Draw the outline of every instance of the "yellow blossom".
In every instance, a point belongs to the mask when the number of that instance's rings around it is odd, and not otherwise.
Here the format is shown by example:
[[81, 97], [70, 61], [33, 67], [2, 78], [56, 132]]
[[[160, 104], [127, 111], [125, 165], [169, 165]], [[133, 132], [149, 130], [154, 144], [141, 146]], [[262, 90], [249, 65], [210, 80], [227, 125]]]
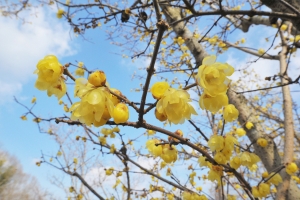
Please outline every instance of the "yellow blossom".
[[108, 168], [110, 169], [106, 169], [106, 175], [109, 176], [113, 173], [114, 169], [113, 167]]
[[36, 97], [33, 97], [31, 101], [31, 103], [35, 103], [36, 101]]
[[93, 72], [93, 73], [89, 75], [88, 80], [89, 83], [97, 87], [100, 86], [104, 86], [106, 82], [106, 76], [104, 72], [102, 71], [97, 71]]
[[281, 183], [282, 183], [283, 180], [282, 179], [280, 175], [281, 174], [276, 173], [275, 176], [273, 171], [270, 175], [270, 178], [272, 175], [272, 178], [267, 181], [267, 183], [276, 185], [277, 186]]
[[201, 108], [201, 109], [205, 109], [210, 111], [210, 112], [214, 113], [218, 112], [221, 108], [227, 105], [228, 105], [228, 98], [226, 94], [220, 94], [213, 97], [214, 96], [211, 96], [205, 92], [201, 95], [201, 96], [199, 100], [199, 104]]
[[60, 9], [58, 10], [56, 15], [58, 19], [61, 19], [63, 15], [65, 12], [64, 10]]
[[147, 130], [147, 135], [150, 136], [155, 134], [157, 132], [153, 130]]
[[236, 129], [235, 133], [240, 137], [244, 136], [246, 133], [246, 132], [243, 128], [240, 128]]
[[288, 27], [286, 24], [282, 24], [284, 25], [281, 25], [280, 30], [282, 31], [286, 31]]
[[295, 42], [298, 42], [300, 39], [300, 35], [296, 35], [294, 39]]
[[286, 171], [289, 175], [293, 175], [294, 173], [298, 171], [298, 166], [293, 162], [289, 163], [286, 165]]
[[259, 50], [258, 48], [258, 53], [259, 55], [263, 55], [265, 52], [265, 50], [261, 48]]
[[47, 92], [48, 96], [52, 96], [54, 94], [59, 100], [66, 92], [66, 85], [62, 76], [64, 70], [62, 65], [59, 62], [57, 58], [53, 55], [48, 55], [43, 59], [38, 62], [37, 67], [37, 68], [34, 73], [38, 74], [38, 79], [36, 80], [35, 87], [40, 90], [47, 90]]
[[75, 71], [75, 75], [78, 76], [84, 76], [85, 71], [84, 70], [82, 67], [78, 67]]
[[24, 115], [23, 114], [20, 118], [25, 121], [26, 119], [27, 121], [27, 117]]
[[78, 163], [78, 159], [76, 158], [74, 158], [73, 161], [74, 164], [77, 164]]
[[188, 103], [191, 102], [190, 96], [188, 92], [184, 90], [179, 90], [171, 88], [169, 88], [158, 102], [156, 106], [156, 117], [159, 116], [166, 116], [169, 122], [172, 123], [176, 124], [181, 123], [181, 124], [186, 120], [184, 119], [189, 119], [191, 118], [191, 114], [197, 115], [197, 114], [194, 108]]
[[180, 45], [181, 45], [186, 41], [181, 37], [179, 37], [176, 39], [173, 40]]
[[170, 88], [170, 84], [169, 86], [168, 82], [162, 81], [164, 82], [157, 82], [152, 86], [150, 90], [152, 94], [152, 96], [156, 99], [161, 99], [166, 91]]
[[230, 80], [226, 77], [232, 75], [234, 71], [234, 68], [226, 63], [219, 63], [214, 61], [216, 61], [216, 57], [217, 56], [213, 55], [212, 56], [208, 56], [204, 58], [201, 66], [199, 67], [197, 76], [197, 80], [199, 84], [205, 91], [205, 93], [211, 96], [215, 96], [221, 94], [226, 94]]
[[253, 127], [254, 127], [253, 123], [251, 122], [247, 122], [246, 125], [245, 125], [248, 130], [249, 130]]
[[113, 114], [114, 122], [117, 124], [126, 122], [129, 118], [129, 110], [126, 104], [124, 103], [118, 103], [115, 107], [113, 111]]
[[242, 45], [243, 44], [246, 42], [245, 38], [242, 38], [241, 41]]
[[258, 138], [257, 140], [257, 144], [262, 147], [266, 147], [268, 145], [268, 141], [266, 139], [262, 138]]
[[210, 147], [211, 151], [221, 151], [224, 147], [224, 137], [223, 137], [219, 135], [215, 135], [211, 136], [211, 137], [208, 142], [208, 146]]
[[230, 166], [235, 169], [238, 169], [239, 168], [241, 164], [241, 160], [240, 157], [236, 156], [234, 157], [230, 160]]
[[230, 104], [224, 107], [223, 116], [225, 120], [225, 122], [231, 122], [237, 119], [239, 114], [239, 112], [235, 107], [233, 104]]
[[153, 140], [148, 140], [146, 144], [146, 147], [151, 154], [155, 156], [160, 156], [162, 153], [163, 152], [162, 145], [155, 146], [157, 145], [154, 144], [158, 144], [161, 142], [157, 139], [151, 139]]
[[173, 144], [172, 148], [169, 144], [164, 144], [162, 150], [162, 154], [159, 156], [167, 163], [171, 163], [176, 161], [177, 159], [177, 155], [178, 153], [175, 146]]

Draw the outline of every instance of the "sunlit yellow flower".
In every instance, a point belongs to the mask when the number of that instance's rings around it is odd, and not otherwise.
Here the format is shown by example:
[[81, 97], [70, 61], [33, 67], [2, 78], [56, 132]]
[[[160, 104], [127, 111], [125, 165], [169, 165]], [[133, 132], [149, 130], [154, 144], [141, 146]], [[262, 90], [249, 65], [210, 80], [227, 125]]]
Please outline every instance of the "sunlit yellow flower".
[[118, 103], [115, 107], [113, 111], [113, 114], [114, 122], [117, 124], [126, 122], [129, 118], [129, 110], [126, 104], [124, 103]]
[[102, 71], [97, 71], [93, 72], [93, 73], [89, 75], [88, 80], [89, 83], [97, 87], [100, 86], [104, 86], [106, 82], [106, 76], [104, 72]]
[[114, 169], [113, 167], [108, 168], [110, 169], [106, 169], [106, 175], [109, 176], [113, 173]]
[[205, 109], [210, 111], [210, 112], [214, 113], [218, 112], [221, 108], [227, 105], [228, 105], [228, 98], [226, 94], [220, 94], [213, 97], [208, 94], [205, 91], [201, 96], [199, 102], [199, 106], [200, 104], [201, 109]]
[[39, 61], [37, 65], [37, 69], [34, 73], [38, 74], [38, 79], [36, 80], [35, 87], [40, 90], [47, 90], [48, 97], [49, 95], [50, 97], [53, 93], [59, 100], [66, 92], [66, 85], [62, 76], [64, 70], [62, 65], [59, 62], [57, 58], [53, 55], [48, 55], [43, 59]]
[[146, 144], [146, 147], [151, 154], [155, 156], [160, 156], [163, 152], [162, 145], [157, 145], [157, 146], [154, 144], [158, 144], [161, 142], [157, 139], [151, 139], [153, 140], [148, 140]]
[[173, 144], [172, 148], [169, 144], [165, 144], [162, 149], [163, 151], [161, 155], [159, 156], [167, 163], [171, 163], [176, 161], [177, 159], [177, 155], [178, 153], [176, 148]]
[[226, 106], [225, 105], [223, 113], [223, 117], [226, 123], [227, 122], [231, 122], [237, 119], [239, 114], [239, 112], [235, 107], [233, 104], [230, 104]]
[[20, 118], [25, 121], [26, 119], [27, 121], [27, 117], [24, 115], [23, 114]]
[[204, 88], [205, 92], [211, 96], [215, 96], [221, 94], [225, 94], [228, 88], [230, 81], [227, 77], [228, 76], [232, 75], [234, 71], [234, 68], [226, 63], [219, 63], [214, 61], [216, 61], [216, 57], [217, 56], [213, 55], [212, 56], [208, 56], [204, 58], [201, 66], [199, 67], [197, 76], [197, 80], [199, 84], [202, 88]]
[[266, 147], [268, 145], [268, 141], [266, 139], [262, 138], [258, 138], [257, 140], [257, 144], [262, 147]]
[[63, 15], [65, 12], [64, 10], [60, 9], [58, 10], [56, 15], [58, 19], [61, 19]]
[[162, 81], [164, 82], [157, 82], [152, 86], [150, 90], [152, 94], [152, 96], [156, 99], [160, 99], [164, 94], [170, 87], [171, 86], [167, 83], [169, 82]]
[[246, 133], [246, 132], [243, 128], [240, 128], [236, 129], [235, 133], [240, 137], [244, 136]]
[[254, 127], [253, 123], [251, 122], [247, 122], [246, 125], [245, 125], [248, 130], [249, 130], [253, 127]]
[[261, 48], [259, 50], [258, 48], [258, 53], [259, 55], [263, 55], [265, 52], [265, 50]]
[[280, 28], [281, 31], [286, 31], [288, 27], [286, 24], [283, 24]]
[[190, 96], [188, 92], [184, 90], [178, 90], [171, 88], [169, 88], [158, 102], [156, 106], [156, 109], [159, 114], [163, 116], [166, 116], [169, 122], [175, 124], [182, 123], [186, 120], [184, 119], [189, 119], [191, 118], [191, 114], [197, 115], [197, 114], [194, 108], [188, 103], [191, 101]]
[[289, 175], [293, 175], [294, 173], [298, 171], [298, 166], [293, 162], [289, 163], [286, 165], [286, 171]]
[[85, 71], [84, 70], [82, 67], [78, 67], [75, 71], [75, 75], [78, 76], [84, 76]]
[[236, 156], [234, 157], [230, 160], [230, 166], [235, 169], [238, 169], [239, 168], [241, 164], [241, 160], [240, 157]]
[[276, 185], [277, 186], [281, 183], [282, 183], [283, 180], [282, 179], [280, 175], [281, 174], [276, 173], [275, 176], [273, 171], [270, 175], [270, 177], [273, 176], [272, 178], [267, 181], [267, 183]]
[[224, 137], [219, 135], [212, 135], [208, 142], [208, 146], [210, 147], [211, 151], [221, 151], [224, 147]]

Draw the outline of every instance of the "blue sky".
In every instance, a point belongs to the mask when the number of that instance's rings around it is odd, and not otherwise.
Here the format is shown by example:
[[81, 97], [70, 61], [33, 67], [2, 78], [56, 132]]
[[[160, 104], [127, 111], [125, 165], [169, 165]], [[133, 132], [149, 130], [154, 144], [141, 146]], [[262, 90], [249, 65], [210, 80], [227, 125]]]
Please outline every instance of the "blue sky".
[[[123, 92], [123, 94], [135, 100], [140, 100], [140, 93], [131, 92], [131, 89], [138, 88], [141, 81], [136, 79], [132, 80], [131, 78], [134, 71], [138, 71], [138, 67], [147, 67], [149, 60], [139, 59], [133, 63], [129, 58], [124, 59], [120, 47], [111, 45], [105, 34], [104, 29], [100, 27], [86, 33], [84, 38], [74, 36], [66, 22], [56, 18], [56, 8], [49, 9], [41, 8], [35, 9], [36, 15], [32, 15], [26, 19], [27, 23], [21, 23], [19, 20], [7, 18], [0, 18], [0, 27], [6, 27], [0, 30], [0, 35], [2, 47], [0, 50], [0, 82], [1, 86], [0, 91], [0, 127], [1, 147], [17, 157], [21, 162], [25, 171], [26, 172], [33, 175], [39, 179], [42, 187], [47, 188], [51, 191], [56, 191], [56, 187], [50, 184], [48, 181], [49, 176], [56, 173], [54, 169], [48, 166], [37, 167], [35, 163], [41, 155], [41, 151], [50, 155], [55, 155], [60, 147], [46, 134], [39, 133], [36, 124], [31, 122], [32, 118], [28, 116], [28, 121], [22, 121], [19, 117], [27, 111], [13, 101], [13, 95], [23, 104], [30, 106], [30, 102], [33, 96], [37, 97], [37, 104], [34, 110], [38, 116], [49, 117], [60, 115], [63, 113], [63, 107], [59, 106], [55, 97], [48, 98], [45, 92], [36, 90], [34, 87], [36, 76], [33, 72], [36, 67], [36, 63], [46, 55], [51, 54], [55, 54], [59, 59], [62, 64], [70, 62], [76, 64], [76, 61], [82, 61], [90, 70], [99, 69], [105, 71], [110, 86], [117, 88]], [[224, 54], [219, 57], [220, 61], [226, 61], [238, 68], [244, 65], [246, 60], [250, 58], [236, 50], [231, 49], [228, 53]], [[258, 70], [262, 77], [274, 75], [277, 70], [272, 62], [261, 60], [251, 66], [254, 69]], [[245, 45], [259, 46], [268, 48], [262, 37], [257, 37], [257, 32], [261, 27], [250, 28]], [[231, 37], [241, 38], [247, 35], [238, 31]], [[132, 133], [137, 136], [143, 133], [143, 129]], [[180, 126], [173, 126], [169, 129], [175, 130]], [[153, 117], [147, 117], [148, 121], [153, 122]], [[131, 133], [132, 129], [125, 129], [125, 132]], [[235, 74], [233, 79], [237, 79], [239, 75]], [[294, 63], [300, 60], [297, 57]], [[269, 32], [270, 36], [275, 30]], [[121, 55], [115, 55], [116, 51]], [[135, 120], [133, 115], [130, 119]], [[72, 88], [70, 94], [73, 95]], [[153, 98], [149, 98], [150, 103]], [[274, 50], [270, 52], [278, 52]]]

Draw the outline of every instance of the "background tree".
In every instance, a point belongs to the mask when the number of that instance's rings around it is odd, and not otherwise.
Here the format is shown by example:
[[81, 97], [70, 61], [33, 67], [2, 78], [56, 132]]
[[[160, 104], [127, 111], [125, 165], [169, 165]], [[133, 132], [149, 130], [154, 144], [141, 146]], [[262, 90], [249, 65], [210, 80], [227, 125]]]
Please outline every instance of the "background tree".
[[[80, 134], [72, 139], [91, 143], [109, 160], [116, 158], [123, 167], [107, 166], [103, 169], [107, 176], [115, 175], [115, 185], [108, 184], [100, 193], [100, 189], [88, 182], [86, 175], [73, 168], [77, 161], [61, 163], [58, 158], [55, 167], [70, 175], [77, 177], [85, 187], [99, 199], [116, 198], [123, 191], [128, 199], [135, 197], [153, 197], [193, 199], [200, 198], [223, 199], [228, 198], [252, 199], [263, 197], [278, 199], [299, 199], [298, 176], [292, 176], [297, 170], [299, 141], [296, 133], [299, 128], [298, 105], [292, 99], [289, 85], [299, 83], [299, 74], [288, 75], [289, 71], [294, 71], [290, 66], [299, 44], [299, 4], [295, 1], [238, 1], [234, 2], [220, 1], [155, 1], [126, 1], [124, 6], [117, 1], [74, 2], [49, 1], [49, 5], [56, 3], [58, 8], [57, 17], [67, 20], [75, 34], [83, 35], [90, 30], [104, 25], [110, 40], [123, 49], [123, 56], [129, 55], [133, 61], [145, 58], [150, 60], [149, 66], [143, 66], [144, 73], [137, 73], [132, 76], [143, 81], [141, 88], [135, 89], [141, 92], [140, 99], [130, 99], [125, 93], [108, 87], [104, 72], [100, 71], [92, 73], [83, 63], [69, 63], [64, 65], [61, 71], [54, 76], [54, 82], [49, 82], [39, 74], [36, 87], [60, 98], [65, 94], [65, 77], [68, 77], [67, 83], [76, 81], [75, 95], [81, 99], [77, 104], [67, 95], [69, 103], [63, 103], [66, 112], [71, 112], [59, 118], [38, 118], [30, 108], [24, 116], [32, 115], [38, 123], [45, 121], [52, 121], [79, 126]], [[219, 72], [204, 72], [213, 62], [215, 57], [206, 57], [210, 54], [215, 54], [222, 58], [232, 48], [253, 56], [246, 65], [240, 68], [233, 66], [236, 72], [241, 71], [237, 81], [229, 83], [225, 76], [230, 76], [231, 67], [221, 62]], [[238, 30], [248, 33], [252, 25], [264, 25], [273, 28], [272, 36], [260, 35], [270, 41], [269, 48], [265, 50], [255, 44], [250, 47], [243, 45], [248, 37], [236, 39]], [[257, 83], [259, 78], [247, 69], [256, 62], [263, 59], [274, 60], [279, 69], [277, 73], [264, 78], [264, 82], [253, 89], [249, 83]], [[144, 173], [154, 177], [145, 188], [131, 187], [136, 173]], [[199, 187], [208, 179], [215, 184], [216, 192], [211, 195], [203, 193]], [[47, 57], [37, 65], [40, 72], [47, 63], [51, 63], [59, 69], [62, 65], [53, 57]], [[187, 102], [192, 99], [198, 100], [203, 112], [196, 108], [199, 115], [195, 117]], [[226, 80], [224, 92], [221, 84], [215, 87], [213, 79], [220, 75]], [[186, 122], [191, 126], [186, 129], [184, 125], [178, 131], [167, 125], [169, 122], [175, 124]], [[152, 137], [156, 130], [155, 139], [148, 140], [146, 144], [150, 154], [144, 150], [145, 144], [138, 140], [145, 135]], [[149, 117], [152, 111], [160, 121], [168, 120], [163, 128]], [[137, 128], [140, 135], [129, 136], [127, 127]], [[74, 198], [84, 198], [84, 192], [70, 191]], [[87, 72], [89, 85], [85, 79], [75, 79], [73, 74], [82, 75]], [[204, 170], [208, 177], [203, 176], [200, 181], [196, 180], [198, 170]], [[141, 158], [153, 161], [150, 166], [144, 166], [139, 163]], [[127, 121], [128, 105], [135, 121]], [[164, 81], [156, 86], [152, 81], [154, 76]], [[99, 131], [94, 128], [105, 124], [110, 126]], [[182, 168], [187, 170], [188, 177], [181, 176]], [[44, 154], [40, 163], [49, 163]], [[183, 108], [176, 113], [176, 108], [183, 104]], [[185, 102], [172, 107], [167, 107], [178, 102]], [[154, 100], [148, 95], [150, 87]], [[261, 11], [269, 7], [273, 12]], [[226, 97], [233, 106], [227, 105]], [[244, 134], [249, 138], [238, 138]], [[165, 166], [174, 161], [175, 165]], [[166, 172], [166, 176], [161, 176], [161, 172]], [[92, 112], [94, 105], [99, 107]], [[238, 123], [234, 121], [238, 114]], [[168, 88], [167, 81], [173, 89]], [[173, 104], [170, 99], [176, 99]], [[240, 185], [241, 189], [237, 188], [236, 184]], [[100, 162], [94, 159], [93, 163]]]
[[16, 199], [33, 200], [54, 199], [47, 191], [43, 191], [40, 187], [36, 179], [30, 175], [23, 172], [22, 168], [20, 164], [16, 158], [10, 155], [1, 149], [0, 154], [0, 195], [1, 199], [5, 200]]

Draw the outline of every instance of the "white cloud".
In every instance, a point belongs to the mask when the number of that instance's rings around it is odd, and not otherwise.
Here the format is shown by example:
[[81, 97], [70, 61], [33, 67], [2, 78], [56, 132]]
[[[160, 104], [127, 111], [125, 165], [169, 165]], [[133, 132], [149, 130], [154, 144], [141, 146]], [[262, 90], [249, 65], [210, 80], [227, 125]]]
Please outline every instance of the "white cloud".
[[76, 53], [69, 34], [69, 27], [66, 22], [61, 22], [56, 19], [54, 11], [53, 11], [48, 8], [38, 8], [36, 10], [24, 13], [27, 22], [31, 23], [23, 23], [19, 20], [6, 17], [0, 17], [0, 29], [1, 46], [0, 51], [0, 66], [1, 70], [0, 77], [1, 82], [0, 97], [0, 105], [12, 99], [11, 95], [15, 95], [22, 90], [22, 85], [26, 83], [30, 78], [34, 77], [33, 73], [37, 62], [39, 60], [48, 54], [56, 54], [59, 58]]

